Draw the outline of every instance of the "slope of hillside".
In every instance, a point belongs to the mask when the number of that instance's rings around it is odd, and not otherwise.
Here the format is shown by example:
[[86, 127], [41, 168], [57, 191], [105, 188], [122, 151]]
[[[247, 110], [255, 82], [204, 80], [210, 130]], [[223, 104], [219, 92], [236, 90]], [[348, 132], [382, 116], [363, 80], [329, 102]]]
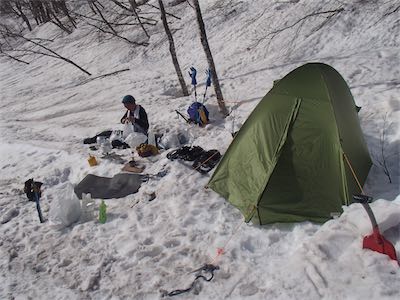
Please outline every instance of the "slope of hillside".
[[[190, 144], [225, 152], [231, 141], [231, 128], [240, 126], [276, 80], [306, 62], [326, 62], [339, 71], [350, 87], [357, 104], [362, 107], [359, 118], [374, 163], [364, 190], [376, 199], [372, 206], [382, 230], [400, 254], [400, 199], [399, 170], [400, 68], [400, 27], [397, 1], [315, 1], [301, 0], [277, 1], [201, 0], [201, 5], [208, 36], [226, 102], [232, 114], [224, 120], [220, 117], [213, 89], [209, 89], [206, 103], [212, 122], [204, 128], [189, 126], [175, 114], [176, 109], [184, 112], [195, 96], [180, 97], [178, 81], [168, 51], [168, 43], [160, 21], [152, 30], [149, 47], [133, 47], [122, 41], [103, 36], [84, 24], [67, 36], [48, 23], [35, 28], [29, 36], [55, 38], [50, 47], [91, 71], [94, 76], [128, 68], [126, 72], [100, 79], [89, 80], [88, 76], [65, 62], [45, 57], [34, 57], [29, 65], [18, 64], [0, 55], [0, 127], [2, 133], [0, 151], [0, 277], [0, 299], [160, 299], [163, 291], [188, 288], [195, 276], [189, 272], [213, 260], [219, 247], [225, 247], [225, 253], [215, 261], [220, 267], [212, 281], [199, 284], [194, 291], [178, 297], [185, 299], [362, 299], [399, 299], [400, 273], [398, 265], [383, 255], [361, 249], [362, 237], [370, 232], [370, 224], [363, 208], [357, 204], [346, 207], [343, 215], [322, 225], [307, 222], [292, 224], [275, 224], [261, 227], [243, 223], [241, 213], [212, 191], [203, 189], [210, 178], [166, 157], [167, 151], [152, 159], [136, 158], [146, 166], [147, 175], [165, 171], [167, 176], [152, 179], [142, 185], [138, 193], [124, 198], [107, 200], [109, 220], [104, 225], [94, 221], [75, 224], [63, 230], [56, 229], [48, 222], [40, 225], [35, 207], [21, 191], [24, 181], [32, 177], [44, 183], [42, 209], [47, 220], [52, 202], [59, 198], [64, 183], [78, 184], [88, 173], [111, 177], [120, 171], [121, 165], [101, 159], [99, 166], [91, 168], [86, 161], [90, 152], [81, 140], [107, 128], [120, 129], [119, 120], [124, 111], [120, 101], [125, 94], [132, 94], [148, 113], [152, 130], [172, 139], [177, 133], [185, 134]], [[199, 95], [204, 92], [206, 61], [199, 39], [194, 11], [185, 3], [166, 8], [182, 18], [171, 20], [180, 64], [185, 73], [193, 65], [199, 69]], [[391, 184], [381, 166], [382, 148], [391, 178]], [[143, 34], [138, 30], [125, 33], [141, 39]], [[130, 151], [120, 149], [119, 153], [128, 160]], [[156, 198], [149, 202], [149, 197], [154, 191]]]

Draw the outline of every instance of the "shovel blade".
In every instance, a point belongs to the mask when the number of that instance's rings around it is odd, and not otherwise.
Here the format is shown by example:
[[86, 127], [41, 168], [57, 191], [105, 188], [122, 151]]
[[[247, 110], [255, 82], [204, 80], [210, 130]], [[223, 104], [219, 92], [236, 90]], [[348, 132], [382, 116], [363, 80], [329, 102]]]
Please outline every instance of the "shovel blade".
[[385, 239], [380, 233], [375, 232], [369, 236], [365, 236], [363, 240], [363, 247], [364, 249], [368, 249], [384, 254], [388, 255], [392, 260], [396, 260], [399, 263], [397, 259], [396, 251], [392, 243]]

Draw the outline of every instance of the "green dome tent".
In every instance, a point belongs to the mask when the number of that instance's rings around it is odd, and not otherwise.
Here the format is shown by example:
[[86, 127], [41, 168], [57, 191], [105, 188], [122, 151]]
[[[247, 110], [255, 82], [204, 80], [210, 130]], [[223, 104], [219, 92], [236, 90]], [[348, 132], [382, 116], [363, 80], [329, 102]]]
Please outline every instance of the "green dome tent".
[[359, 123], [356, 106], [348, 86], [339, 73], [330, 66], [319, 63], [309, 63], [296, 69], [277, 82], [256, 107], [235, 137], [207, 185], [225, 198], [243, 213], [246, 222], [252, 221], [259, 224], [279, 222], [297, 222], [307, 220], [317, 222], [324, 222], [331, 218], [331, 214], [341, 212], [343, 205], [348, 205], [352, 200], [352, 194], [361, 193], [352, 171], [363, 186], [371, 166], [371, 161]]

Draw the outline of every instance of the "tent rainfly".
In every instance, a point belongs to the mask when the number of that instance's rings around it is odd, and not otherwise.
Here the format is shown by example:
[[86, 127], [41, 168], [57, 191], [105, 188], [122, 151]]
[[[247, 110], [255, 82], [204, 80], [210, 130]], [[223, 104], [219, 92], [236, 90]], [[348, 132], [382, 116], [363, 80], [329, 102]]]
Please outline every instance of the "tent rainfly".
[[250, 115], [232, 142], [207, 185], [240, 210], [245, 217], [246, 222], [252, 221], [257, 224], [265, 224], [279, 222], [298, 222], [307, 220], [315, 222], [324, 222], [331, 218], [333, 213], [342, 213], [342, 205], [349, 205], [352, 201], [352, 195], [361, 193], [357, 180], [363, 186], [372, 163], [364, 140], [358, 118], [356, 106], [348, 86], [342, 77], [334, 68], [322, 63], [308, 63], [294, 70], [277, 82], [261, 101]]

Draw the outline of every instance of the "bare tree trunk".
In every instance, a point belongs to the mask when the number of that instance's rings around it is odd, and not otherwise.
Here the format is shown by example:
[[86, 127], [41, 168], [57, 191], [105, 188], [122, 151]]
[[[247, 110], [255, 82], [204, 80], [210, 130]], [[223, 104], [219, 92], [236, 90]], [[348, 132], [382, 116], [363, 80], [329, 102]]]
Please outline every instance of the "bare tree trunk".
[[137, 6], [136, 0], [129, 0], [131, 7], [133, 10], [136, 10]]
[[96, 10], [94, 9], [93, 4], [94, 0], [87, 0], [87, 2], [90, 8], [94, 14], [97, 14]]
[[16, 7], [19, 13], [19, 15], [23, 20], [26, 24], [30, 32], [31, 30], [32, 32], [32, 28], [30, 23], [29, 20], [25, 14], [22, 9], [21, 4], [19, 1], [16, 1]]
[[50, 7], [50, 3], [46, 2], [44, 4], [46, 11], [46, 13], [48, 17], [50, 22], [51, 22], [57, 26], [61, 29], [69, 34], [73, 33], [72, 32], [71, 28], [70, 30], [66, 25], [65, 26], [62, 22], [57, 16], [57, 11], [59, 11], [61, 2], [51, 2], [52, 5]]
[[37, 25], [39, 25], [40, 24], [38, 11], [36, 5], [33, 0], [30, 0], [29, 5], [30, 9], [34, 19], [35, 19]]
[[223, 97], [218, 78], [213, 58], [208, 42], [205, 27], [202, 16], [200, 6], [198, 0], [192, 0], [195, 8], [198, 25], [199, 27], [201, 43], [205, 52], [209, 68], [212, 74], [212, 80], [214, 87], [219, 107], [221, 113], [225, 116], [229, 115], [228, 114]]
[[150, 37], [150, 35], [149, 35], [141, 21], [136, 9], [137, 9], [137, 4], [135, 0], [129, 0], [129, 2], [131, 6], [131, 8], [141, 27], [144, 32], [149, 39]]
[[107, 25], [114, 35], [119, 36], [117, 32], [115, 30], [111, 25], [105, 18], [98, 7], [97, 7], [95, 3], [93, 3], [94, 6], [104, 23]]
[[61, 29], [69, 34], [70, 34], [73, 32], [63, 24], [57, 17], [55, 12], [50, 9], [48, 11], [49, 15], [52, 15], [54, 19], [50, 21]]
[[53, 1], [51, 2], [52, 6], [54, 12], [58, 14], [60, 11], [60, 2], [56, 0], [57, 1]]
[[175, 69], [176, 72], [181, 86], [182, 92], [184, 96], [189, 96], [189, 93], [180, 68], [176, 53], [173, 37], [168, 25], [166, 17], [165, 10], [162, 0], [158, 0], [159, 5], [161, 13], [161, 17], [165, 31], [169, 41], [169, 49]]
[[40, 19], [41, 23], [45, 23], [51, 20], [50, 19], [48, 12], [47, 14], [46, 11], [45, 7], [41, 1], [34, 1], [37, 3], [37, 7], [40, 17]]
[[74, 28], [78, 28], [76, 26], [76, 23], [73, 17], [71, 17], [71, 16], [65, 2], [65, 0], [63, 0], [59, 2], [59, 6], [64, 15], [67, 16], [68, 19]]

